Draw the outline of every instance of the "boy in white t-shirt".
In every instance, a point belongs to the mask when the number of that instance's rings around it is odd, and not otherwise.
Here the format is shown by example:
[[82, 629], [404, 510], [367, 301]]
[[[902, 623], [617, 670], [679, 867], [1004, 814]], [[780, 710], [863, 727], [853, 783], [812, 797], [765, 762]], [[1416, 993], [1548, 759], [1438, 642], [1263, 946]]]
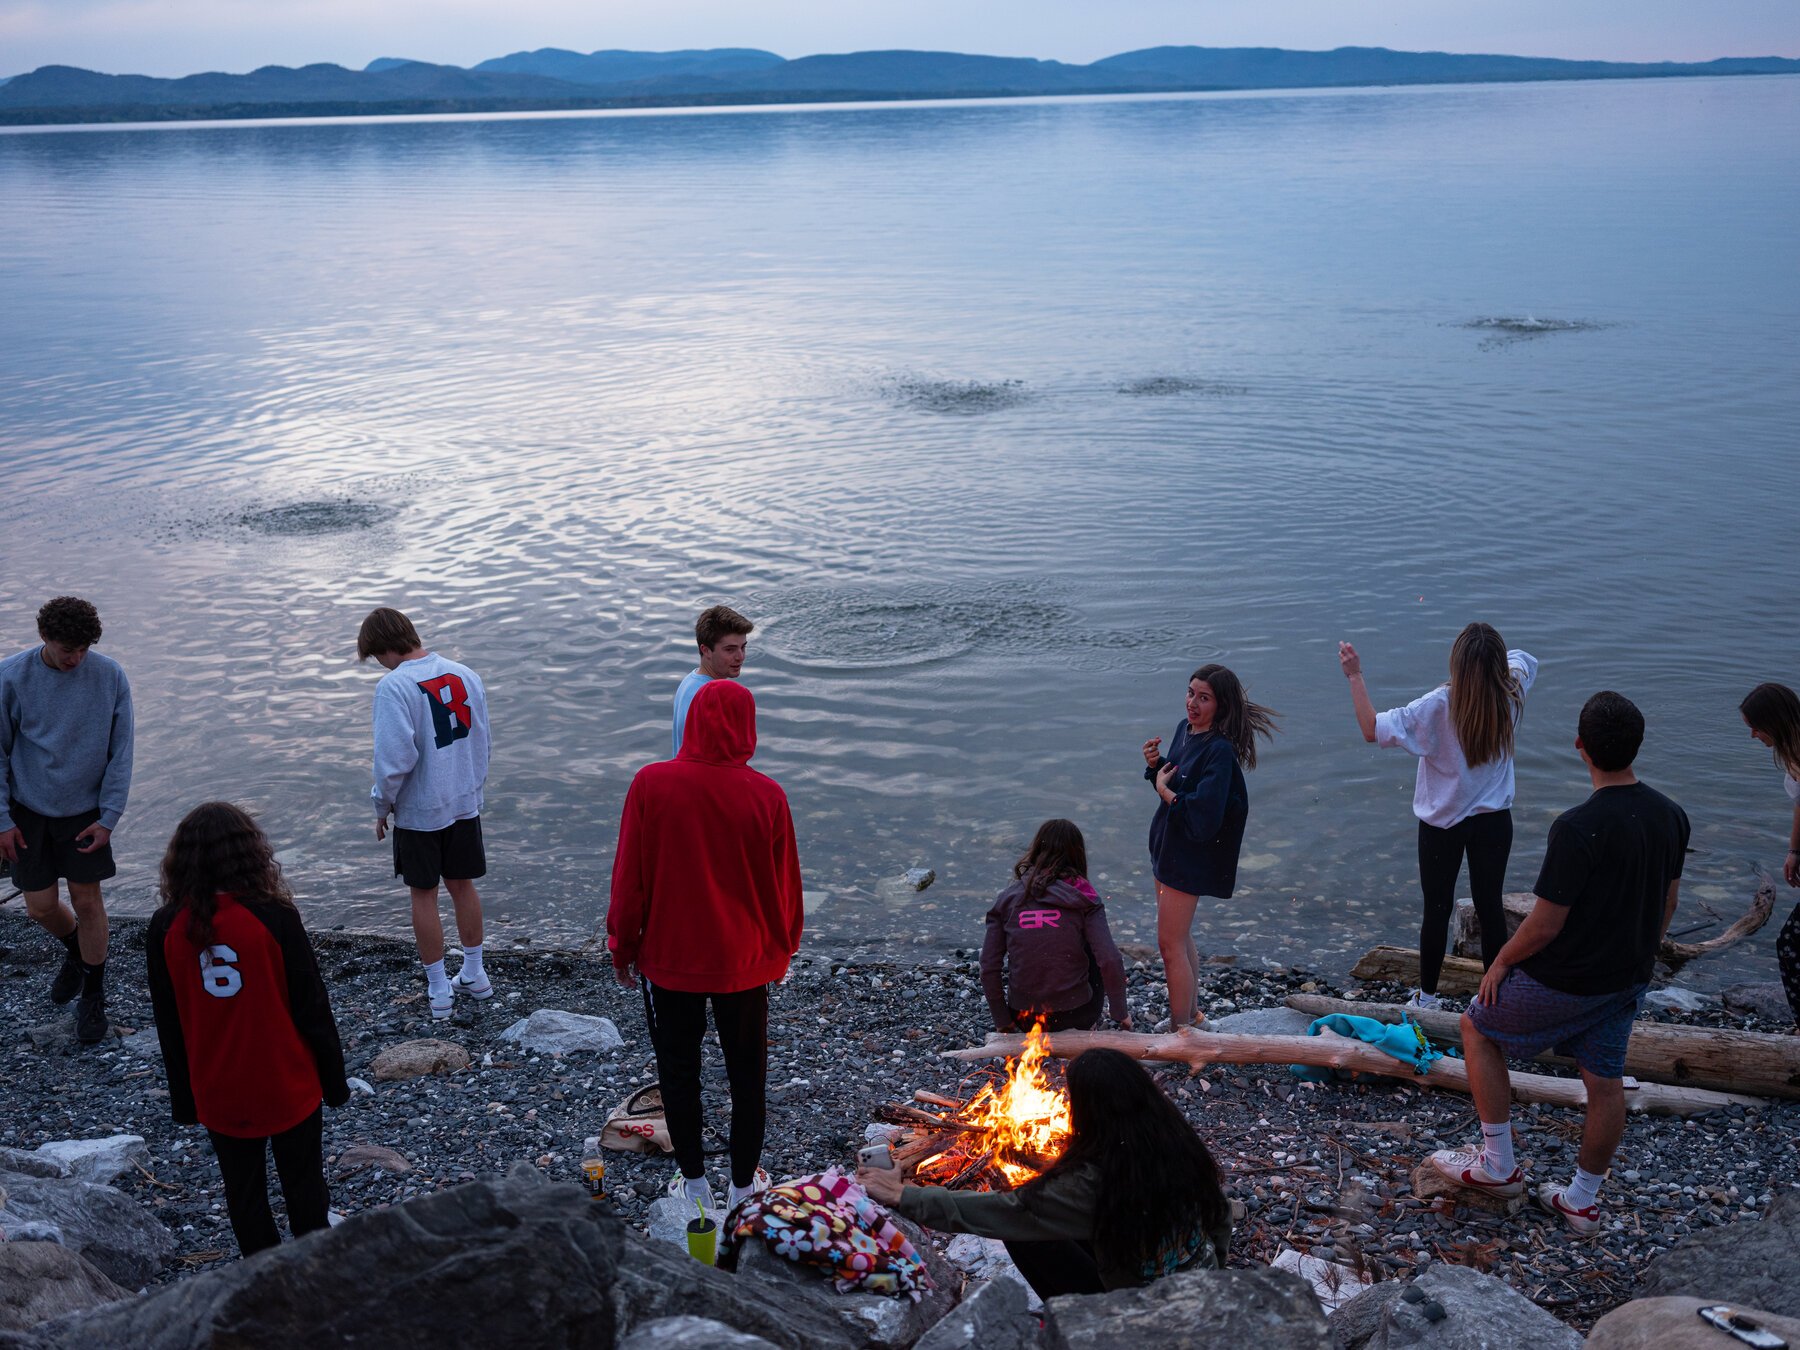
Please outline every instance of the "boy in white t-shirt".
[[1502, 896], [1512, 837], [1511, 807], [1515, 791], [1513, 735], [1539, 664], [1530, 653], [1508, 647], [1490, 624], [1469, 623], [1452, 644], [1449, 681], [1407, 705], [1376, 714], [1364, 683], [1359, 657], [1351, 643], [1340, 643], [1340, 664], [1349, 681], [1359, 725], [1367, 742], [1404, 749], [1418, 757], [1413, 809], [1419, 820], [1419, 862], [1424, 911], [1420, 932], [1420, 986], [1410, 1000], [1411, 1007], [1439, 1007], [1437, 990], [1463, 857], [1468, 857], [1471, 894], [1481, 934], [1484, 968], [1491, 964], [1508, 938]]
[[[409, 886], [415, 940], [427, 974], [431, 1015], [438, 1020], [451, 1017], [456, 988], [481, 1001], [494, 992], [482, 966], [483, 914], [474, 881], [486, 873], [480, 814], [491, 745], [484, 687], [472, 670], [426, 650], [408, 617], [392, 608], [377, 608], [365, 618], [358, 635], [358, 660], [374, 657], [388, 672], [377, 686], [374, 702], [374, 768], [372, 793], [377, 841], [386, 838], [388, 816], [393, 815], [394, 870]], [[450, 894], [465, 957], [454, 978], [445, 976], [443, 930], [437, 901], [440, 879]]]
[[699, 667], [685, 676], [678, 686], [674, 701], [672, 725], [672, 759], [680, 755], [687, 713], [693, 698], [700, 688], [712, 679], [738, 679], [747, 654], [747, 638], [754, 629], [754, 624], [732, 608], [721, 605], [708, 608], [699, 617], [695, 626], [695, 635], [700, 657]]

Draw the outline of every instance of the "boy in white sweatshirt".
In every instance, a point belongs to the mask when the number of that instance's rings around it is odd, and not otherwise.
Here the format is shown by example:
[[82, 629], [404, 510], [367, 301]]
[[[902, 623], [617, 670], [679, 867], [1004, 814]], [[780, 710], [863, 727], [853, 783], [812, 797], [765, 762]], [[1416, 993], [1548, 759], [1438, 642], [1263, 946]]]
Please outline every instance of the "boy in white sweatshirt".
[[[471, 670], [425, 649], [411, 621], [398, 610], [375, 608], [363, 621], [358, 636], [358, 660], [374, 657], [389, 673], [378, 683], [374, 701], [374, 802], [377, 840], [384, 840], [392, 814], [395, 875], [403, 877], [410, 890], [415, 941], [427, 973], [431, 1016], [440, 1020], [451, 1017], [456, 988], [481, 1001], [492, 996], [492, 986], [482, 967], [483, 916], [474, 881], [486, 872], [480, 817], [491, 742], [484, 686]], [[440, 878], [450, 893], [465, 959], [455, 977], [445, 977], [443, 928], [437, 904]]]

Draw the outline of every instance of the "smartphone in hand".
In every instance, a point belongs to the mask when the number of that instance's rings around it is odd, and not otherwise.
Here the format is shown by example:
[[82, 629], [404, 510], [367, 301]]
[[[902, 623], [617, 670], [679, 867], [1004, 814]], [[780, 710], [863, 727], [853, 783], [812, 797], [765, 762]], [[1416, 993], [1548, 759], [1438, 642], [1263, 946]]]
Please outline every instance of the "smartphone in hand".
[[890, 1144], [882, 1144], [866, 1146], [859, 1150], [858, 1157], [860, 1166], [882, 1171], [893, 1170], [895, 1165]]

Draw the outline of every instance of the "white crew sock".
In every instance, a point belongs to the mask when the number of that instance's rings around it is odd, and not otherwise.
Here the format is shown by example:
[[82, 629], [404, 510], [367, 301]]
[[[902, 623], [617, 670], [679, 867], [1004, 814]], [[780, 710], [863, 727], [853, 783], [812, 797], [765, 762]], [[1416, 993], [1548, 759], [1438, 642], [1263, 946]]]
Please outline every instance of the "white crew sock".
[[700, 1178], [684, 1178], [684, 1194], [686, 1199], [692, 1201], [708, 1201], [712, 1198], [709, 1183], [703, 1174]]
[[1510, 1178], [1516, 1169], [1512, 1128], [1508, 1120], [1496, 1124], [1482, 1123], [1483, 1140], [1482, 1163], [1490, 1175], [1502, 1179]]
[[450, 994], [451, 990], [445, 971], [445, 961], [441, 958], [435, 962], [425, 964], [430, 994], [435, 998], [441, 998]]
[[1578, 1210], [1587, 1208], [1595, 1204], [1598, 1191], [1604, 1179], [1603, 1175], [1597, 1175], [1586, 1171], [1577, 1165], [1571, 1182], [1564, 1192], [1564, 1202], [1569, 1208]]
[[755, 1193], [754, 1188], [754, 1183], [750, 1186], [740, 1188], [735, 1182], [730, 1182], [728, 1190], [728, 1209], [735, 1209], [740, 1202]]
[[465, 944], [463, 950], [465, 958], [460, 972], [471, 982], [477, 982], [482, 974], [482, 944], [469, 945]]

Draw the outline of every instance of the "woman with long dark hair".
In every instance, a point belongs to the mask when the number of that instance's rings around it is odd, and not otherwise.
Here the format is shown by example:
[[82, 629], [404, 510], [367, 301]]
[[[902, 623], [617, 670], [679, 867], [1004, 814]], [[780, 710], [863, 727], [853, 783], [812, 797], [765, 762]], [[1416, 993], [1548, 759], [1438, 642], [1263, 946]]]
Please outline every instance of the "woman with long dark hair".
[[229, 1217], [243, 1256], [280, 1242], [268, 1198], [265, 1157], [272, 1151], [294, 1237], [328, 1225], [329, 1194], [323, 1173], [321, 1101], [341, 1107], [349, 1096], [341, 1043], [311, 945], [266, 835], [248, 814], [230, 803], [210, 802], [195, 808], [178, 824], [161, 865], [161, 900], [147, 933], [148, 983], [169, 1087], [171, 1112], [177, 1124], [205, 1124], [220, 1165]]
[[1098, 1023], [1104, 998], [1110, 998], [1113, 1020], [1131, 1030], [1123, 960], [1110, 934], [1103, 903], [1088, 881], [1085, 842], [1077, 825], [1064, 818], [1045, 820], [1013, 870], [1014, 883], [1001, 893], [988, 913], [980, 963], [981, 981], [997, 1030], [1013, 1032], [1040, 1022], [1046, 1030], [1091, 1029]]
[[1419, 940], [1421, 982], [1408, 1006], [1434, 1008], [1459, 876], [1466, 853], [1472, 899], [1480, 931], [1484, 968], [1492, 963], [1509, 937], [1501, 895], [1514, 830], [1510, 810], [1515, 794], [1514, 737], [1538, 664], [1529, 652], [1507, 648], [1498, 631], [1484, 622], [1472, 622], [1457, 635], [1450, 652], [1449, 681], [1403, 707], [1376, 713], [1366, 687], [1359, 656], [1352, 644], [1340, 642], [1340, 665], [1350, 684], [1355, 714], [1366, 742], [1405, 749], [1418, 758], [1413, 809], [1420, 823], [1418, 848], [1423, 911]]
[[[1755, 687], [1740, 703], [1740, 713], [1754, 739], [1771, 749], [1777, 765], [1784, 770], [1786, 794], [1793, 805], [1793, 817], [1782, 875], [1790, 887], [1800, 887], [1800, 696], [1784, 685], [1770, 682]], [[1797, 1023], [1795, 1034], [1800, 1034], [1800, 905], [1796, 905], [1777, 937], [1777, 954], [1783, 984]]]
[[1257, 766], [1256, 735], [1273, 736], [1276, 712], [1249, 701], [1237, 676], [1223, 665], [1207, 664], [1194, 671], [1188, 683], [1183, 720], [1177, 725], [1165, 758], [1159, 736], [1143, 744], [1146, 777], [1161, 800], [1150, 824], [1149, 841], [1157, 897], [1158, 945], [1164, 963], [1170, 1007], [1169, 1029], [1193, 1024], [1197, 1020], [1198, 954], [1191, 932], [1199, 896], [1231, 897], [1249, 805], [1243, 770]]
[[1002, 1239], [1019, 1270], [1041, 1298], [1143, 1285], [1181, 1268], [1223, 1268], [1229, 1249], [1231, 1214], [1218, 1167], [1196, 1131], [1138, 1063], [1117, 1050], [1092, 1049], [1072, 1060], [1066, 1072], [1072, 1135], [1060, 1159], [1038, 1177], [1012, 1192], [970, 1192], [904, 1185], [897, 1169], [860, 1168], [857, 1178], [872, 1197], [924, 1227]]

